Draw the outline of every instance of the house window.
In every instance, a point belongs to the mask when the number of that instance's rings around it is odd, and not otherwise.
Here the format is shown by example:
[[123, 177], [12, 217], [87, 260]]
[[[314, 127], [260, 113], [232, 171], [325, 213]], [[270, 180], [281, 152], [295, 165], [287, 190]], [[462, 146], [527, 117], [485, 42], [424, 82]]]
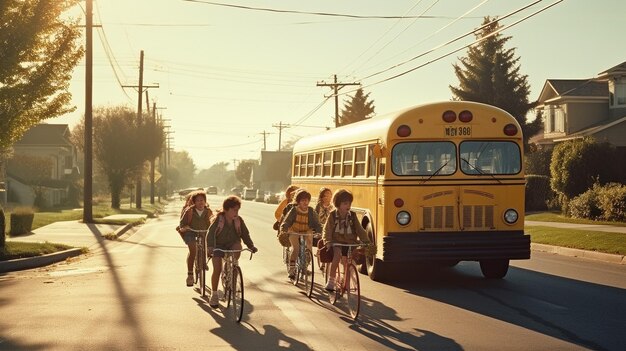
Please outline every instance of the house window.
[[616, 83], [615, 88], [615, 95], [617, 103], [617, 105], [626, 105], [626, 83], [623, 83], [619, 82], [621, 83]]
[[556, 108], [554, 111], [554, 123], [553, 127], [555, 132], [565, 132], [565, 114], [563, 109], [561, 108]]
[[65, 156], [65, 157], [64, 163], [65, 169], [69, 169], [73, 167], [72, 161], [72, 157], [70, 154], [69, 156]]

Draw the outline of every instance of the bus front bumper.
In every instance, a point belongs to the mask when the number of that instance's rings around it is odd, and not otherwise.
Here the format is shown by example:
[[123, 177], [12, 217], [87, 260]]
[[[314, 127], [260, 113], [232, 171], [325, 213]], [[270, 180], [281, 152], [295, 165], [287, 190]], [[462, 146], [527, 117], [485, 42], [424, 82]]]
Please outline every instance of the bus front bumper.
[[421, 233], [390, 233], [383, 238], [382, 259], [387, 262], [439, 261], [448, 261], [452, 260], [463, 261], [475, 261], [491, 259], [530, 259], [530, 235], [526, 235], [522, 232], [467, 232], [457, 233], [431, 232]]

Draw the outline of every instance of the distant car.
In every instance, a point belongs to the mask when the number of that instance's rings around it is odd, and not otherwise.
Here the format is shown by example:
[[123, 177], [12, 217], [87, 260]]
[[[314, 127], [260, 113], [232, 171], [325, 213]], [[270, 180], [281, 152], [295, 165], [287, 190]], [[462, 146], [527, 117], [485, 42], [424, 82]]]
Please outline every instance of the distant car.
[[250, 188], [244, 188], [243, 191], [242, 199], [245, 200], [254, 200], [256, 197], [256, 189]]
[[190, 187], [192, 188], [188, 188], [180, 190], [178, 193], [181, 196], [186, 196], [190, 193], [197, 190], [204, 190], [204, 188], [200, 187]]
[[277, 194], [267, 191], [264, 194], [264, 202], [270, 204], [275, 204], [279, 203], [279, 201], [277, 195]]
[[240, 187], [234, 187], [230, 189], [230, 190], [232, 194], [238, 196], [238, 197], [242, 197], [242, 193], [243, 189]]
[[206, 188], [206, 193], [210, 195], [212, 194], [216, 195], [218, 194], [218, 190], [217, 187], [213, 186], [210, 186]]

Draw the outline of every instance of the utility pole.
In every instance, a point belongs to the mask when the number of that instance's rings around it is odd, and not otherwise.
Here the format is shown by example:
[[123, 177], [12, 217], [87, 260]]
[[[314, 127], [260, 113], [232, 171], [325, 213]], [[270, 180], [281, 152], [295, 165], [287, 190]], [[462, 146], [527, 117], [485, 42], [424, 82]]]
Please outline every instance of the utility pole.
[[[121, 86], [126, 87], [138, 88], [138, 105], [137, 114], [138, 124], [141, 125], [142, 123], [142, 97], [144, 89], [143, 80], [143, 71], [144, 55], [144, 51], [140, 50], [140, 56], [139, 79], [138, 86]], [[142, 207], [142, 176], [141, 173], [138, 177], [136, 184], [136, 192], [135, 194], [136, 208], [139, 209]], [[146, 89], [156, 87], [154, 88], [159, 88], [158, 84], [152, 86], [145, 86]]]
[[281, 120], [278, 124], [271, 125], [279, 130], [279, 140], [278, 151], [281, 151], [282, 135], [282, 129], [288, 128], [291, 126], [287, 124], [283, 124]]
[[332, 87], [334, 92], [333, 94], [335, 99], [335, 127], [339, 127], [339, 112], [338, 95], [338, 91], [345, 86], [349, 86], [362, 85], [359, 83], [338, 83], [337, 80], [337, 76], [335, 73], [334, 78], [334, 83], [325, 83], [324, 81], [320, 82], [317, 83], [317, 86], [321, 86]]
[[[153, 204], [155, 203], [155, 158], [151, 158], [153, 159], [150, 159], [150, 203]], [[155, 129], [156, 127], [156, 102], [153, 103], [152, 114], [152, 125]], [[146, 92], [146, 99], [148, 96], [148, 92]]]
[[258, 133], [262, 135], [263, 135], [263, 151], [267, 150], [266, 149], [266, 136], [271, 134], [273, 134], [265, 131], [265, 129], [262, 133]]
[[84, 181], [83, 216], [83, 223], [93, 223], [93, 214], [92, 189], [93, 173], [92, 169], [93, 159], [93, 150], [92, 146], [93, 140], [92, 106], [93, 80], [93, 0], [86, 0], [86, 46], [85, 55], [86, 59], [85, 96], [85, 117], [84, 140]]

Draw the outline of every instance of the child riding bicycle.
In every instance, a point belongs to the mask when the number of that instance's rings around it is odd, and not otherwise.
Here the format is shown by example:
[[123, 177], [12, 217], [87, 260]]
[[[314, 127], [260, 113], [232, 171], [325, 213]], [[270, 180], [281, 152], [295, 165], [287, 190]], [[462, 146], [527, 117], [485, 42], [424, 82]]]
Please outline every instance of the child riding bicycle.
[[[218, 290], [219, 279], [222, 271], [222, 261], [223, 253], [219, 252], [212, 253], [214, 248], [218, 248], [224, 250], [242, 250], [242, 240], [253, 253], [258, 251], [250, 237], [249, 231], [243, 220], [238, 214], [241, 204], [241, 200], [236, 196], [229, 196], [223, 202], [222, 211], [218, 213], [209, 228], [207, 239], [208, 253], [212, 256], [213, 272], [211, 278], [211, 286], [212, 290], [209, 305], [213, 308], [217, 308], [219, 303]], [[235, 260], [238, 260], [240, 253], [234, 255]]]
[[338, 189], [333, 196], [333, 202], [336, 208], [331, 211], [325, 224], [322, 237], [328, 249], [333, 249], [333, 259], [330, 268], [330, 272], [325, 289], [331, 291], [335, 291], [335, 278], [340, 259], [347, 254], [348, 248], [344, 247], [332, 246], [333, 243], [354, 244], [358, 243], [357, 235], [362, 243], [369, 244], [370, 241], [365, 230], [358, 221], [355, 212], [350, 210], [353, 199], [353, 195], [350, 191], [343, 189]]
[[208, 230], [212, 215], [213, 215], [206, 202], [206, 193], [203, 191], [195, 191], [190, 195], [185, 207], [182, 212], [177, 230], [188, 247], [189, 250], [187, 258], [187, 271], [186, 286], [193, 286], [193, 267], [196, 256], [196, 233], [188, 229], [201, 230]]
[[[312, 230], [315, 233], [320, 233], [322, 228], [320, 224], [318, 215], [313, 208], [309, 206], [311, 195], [306, 189], [298, 189], [295, 194], [295, 206], [290, 209], [280, 227], [280, 232], [284, 235], [289, 232], [298, 233], [306, 233]], [[288, 240], [293, 248], [289, 260], [289, 271], [288, 275], [291, 280], [295, 275], [295, 262], [300, 249], [299, 238], [294, 235], [290, 235]], [[306, 240], [307, 249], [311, 250], [312, 246], [312, 237], [307, 235]]]

